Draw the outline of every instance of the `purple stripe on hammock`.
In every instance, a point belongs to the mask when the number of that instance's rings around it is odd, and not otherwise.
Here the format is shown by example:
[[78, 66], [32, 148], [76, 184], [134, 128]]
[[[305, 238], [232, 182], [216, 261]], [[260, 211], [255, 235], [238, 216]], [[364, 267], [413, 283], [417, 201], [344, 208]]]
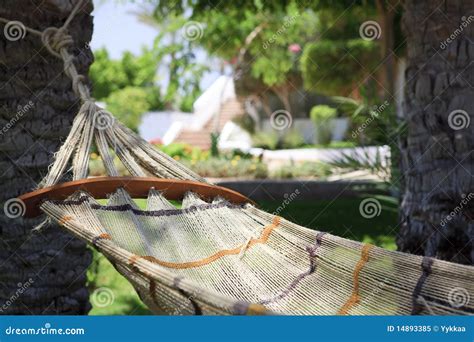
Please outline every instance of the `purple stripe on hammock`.
[[[129, 204], [111, 206], [92, 203], [89, 205], [93, 209], [108, 211], [114, 211], [121, 212], [130, 211], [137, 215], [146, 216], [153, 216], [157, 217], [164, 216], [171, 216], [203, 210], [224, 208], [235, 209], [242, 209], [245, 205], [236, 205], [223, 201], [225, 202], [195, 205], [182, 209], [171, 209], [149, 210], [144, 210], [138, 209]], [[77, 200], [47, 200], [43, 201], [58, 205], [69, 205], [76, 206], [85, 203], [90, 198], [86, 197], [82, 197]]]
[[431, 257], [423, 257], [421, 265], [422, 269], [422, 273], [413, 291], [412, 296], [412, 305], [413, 305], [411, 315], [417, 315], [421, 313], [423, 309], [423, 305], [419, 303], [419, 297], [426, 279], [428, 278], [432, 271], [432, 265], [434, 260]]
[[314, 259], [317, 255], [316, 254], [317, 249], [321, 246], [322, 241], [322, 237], [327, 233], [324, 232], [319, 232], [316, 236], [316, 243], [312, 246], [308, 246], [306, 249], [307, 253], [308, 251], [310, 264], [308, 270], [298, 275], [290, 284], [290, 285], [279, 294], [272, 298], [260, 301], [259, 303], [264, 305], [272, 303], [284, 298], [290, 294], [298, 285], [304, 278], [310, 275], [316, 271], [316, 263]]

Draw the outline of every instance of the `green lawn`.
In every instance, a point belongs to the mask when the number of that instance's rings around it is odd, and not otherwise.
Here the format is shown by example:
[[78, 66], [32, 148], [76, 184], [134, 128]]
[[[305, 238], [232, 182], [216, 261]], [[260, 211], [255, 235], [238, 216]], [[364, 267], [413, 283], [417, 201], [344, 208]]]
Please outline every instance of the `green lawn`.
[[[329, 232], [333, 234], [355, 240], [371, 243], [384, 248], [395, 250], [395, 236], [397, 220], [397, 203], [393, 198], [384, 196], [371, 196], [380, 202], [382, 209], [379, 215], [371, 219], [365, 218], [359, 213], [359, 205], [362, 199], [339, 199], [333, 202], [329, 201], [293, 201], [283, 210], [278, 213], [287, 219], [306, 227]], [[151, 314], [140, 300], [133, 288], [100, 253], [94, 251], [94, 261], [88, 273], [89, 285], [91, 292], [91, 301], [93, 308], [89, 314], [93, 315], [136, 315]], [[280, 201], [259, 202], [260, 208], [272, 213], [281, 205]], [[106, 289], [109, 301], [104, 305], [100, 298], [102, 289]], [[137, 200], [138, 205], [145, 207], [145, 200]]]
[[[378, 200], [381, 205], [380, 215], [370, 218], [364, 218], [359, 211], [359, 206], [362, 199], [339, 199], [335, 201], [293, 201], [279, 214], [289, 220], [300, 225], [329, 233], [350, 239], [373, 244], [387, 249], [396, 250], [395, 240], [395, 236], [397, 229], [397, 216], [398, 206], [397, 202], [394, 198], [386, 196], [370, 196]], [[268, 212], [274, 212], [282, 203], [274, 200], [267, 202], [259, 202], [260, 208]]]

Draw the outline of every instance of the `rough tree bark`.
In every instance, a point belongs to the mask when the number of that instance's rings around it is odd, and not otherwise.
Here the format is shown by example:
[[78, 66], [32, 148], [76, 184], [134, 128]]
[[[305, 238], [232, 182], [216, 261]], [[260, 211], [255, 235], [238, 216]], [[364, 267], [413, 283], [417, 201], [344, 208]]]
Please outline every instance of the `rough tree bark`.
[[[435, 257], [465, 264], [472, 264], [474, 260], [474, 178], [474, 87], [474, 0], [439, 0], [427, 1], [407, 0], [405, 4], [404, 27], [407, 38], [407, 62], [404, 111], [407, 127], [406, 136], [401, 139], [402, 167], [405, 186], [401, 210], [401, 227], [397, 241], [400, 250], [407, 252]], [[470, 22], [464, 27], [466, 21]]]
[[[37, 232], [32, 231], [32, 227], [42, 219], [9, 218], [4, 213], [4, 202], [33, 189], [45, 174], [55, 152], [67, 134], [79, 105], [78, 98], [73, 94], [70, 81], [64, 73], [61, 60], [53, 56], [42, 46], [40, 38], [29, 33], [17, 40], [7, 39], [3, 23], [0, 27], [0, 131], [0, 201], [2, 205], [0, 221], [0, 314], [85, 314], [90, 310], [85, 272], [91, 260], [91, 254], [84, 244], [56, 226]], [[0, 16], [10, 20], [16, 20], [40, 31], [49, 26], [61, 26], [77, 1], [51, 0], [4, 0], [0, 8]], [[92, 3], [87, 1], [68, 28], [75, 41], [75, 45], [71, 47], [79, 72], [86, 75], [93, 58], [88, 45], [92, 35]]]
[[382, 32], [380, 41], [381, 51], [381, 58], [383, 62], [383, 77], [382, 75], [383, 86], [382, 93], [386, 99], [394, 93], [395, 85], [395, 73], [396, 57], [394, 53], [395, 36], [394, 27], [395, 16], [399, 1], [397, 0], [376, 0], [376, 6]]

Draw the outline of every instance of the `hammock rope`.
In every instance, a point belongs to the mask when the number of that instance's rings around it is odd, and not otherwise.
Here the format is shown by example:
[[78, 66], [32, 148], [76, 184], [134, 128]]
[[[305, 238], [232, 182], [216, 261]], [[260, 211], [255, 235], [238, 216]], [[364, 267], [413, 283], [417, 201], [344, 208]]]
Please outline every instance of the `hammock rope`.
[[[65, 200], [46, 199], [40, 206], [41, 210], [67, 230], [92, 245], [105, 255], [132, 284], [150, 309], [157, 314], [333, 314], [348, 315], [407, 314], [474, 314], [474, 267], [387, 250], [303, 227], [258, 209], [253, 204], [235, 205], [218, 196], [206, 202], [192, 192], [186, 194], [179, 210], [158, 191], [150, 189], [145, 210], [138, 208], [124, 185], [111, 193], [106, 205], [100, 203], [88, 193], [78, 190]], [[27, 27], [27, 31], [41, 38], [42, 43], [53, 56], [62, 59], [65, 73], [72, 81], [72, 89], [82, 103], [68, 136], [56, 154], [47, 174], [39, 184], [39, 188], [51, 187], [61, 182], [70, 164], [73, 180], [81, 180], [88, 177], [89, 157], [91, 148], [95, 142], [108, 176], [115, 177], [120, 175], [113, 159], [118, 158], [133, 177], [151, 176], [177, 180], [189, 180], [212, 185], [203, 178], [151, 145], [115, 119], [112, 114], [97, 106], [91, 97], [85, 76], [79, 74], [74, 64], [74, 56], [68, 51], [74, 42], [67, 29], [83, 4], [82, 0], [75, 5], [62, 27], [48, 27], [43, 32]], [[0, 18], [0, 22], [8, 23], [8, 19]]]

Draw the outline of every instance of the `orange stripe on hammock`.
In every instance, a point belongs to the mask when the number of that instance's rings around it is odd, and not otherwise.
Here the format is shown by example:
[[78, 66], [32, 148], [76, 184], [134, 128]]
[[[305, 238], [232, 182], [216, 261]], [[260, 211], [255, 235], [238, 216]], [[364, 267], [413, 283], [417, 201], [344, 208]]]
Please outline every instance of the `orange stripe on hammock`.
[[351, 295], [344, 305], [339, 309], [338, 314], [341, 315], [347, 315], [349, 310], [354, 306], [360, 302], [359, 285], [359, 279], [360, 273], [363, 268], [369, 259], [369, 255], [371, 248], [374, 246], [370, 244], [365, 244], [361, 251], [361, 257], [356, 266], [354, 270], [353, 277], [353, 290]]
[[258, 239], [251, 239], [247, 246], [241, 245], [232, 249], [227, 249], [219, 251], [212, 255], [206, 258], [200, 260], [180, 263], [170, 262], [161, 260], [156, 258], [152, 256], [141, 256], [135, 255], [128, 261], [133, 265], [137, 260], [141, 258], [168, 268], [181, 269], [185, 269], [198, 267], [206, 265], [211, 263], [227, 255], [237, 255], [241, 252], [242, 248], [248, 249], [256, 244], [265, 244], [269, 238], [273, 230], [277, 228], [280, 224], [281, 217], [275, 216], [271, 224], [265, 227]]

